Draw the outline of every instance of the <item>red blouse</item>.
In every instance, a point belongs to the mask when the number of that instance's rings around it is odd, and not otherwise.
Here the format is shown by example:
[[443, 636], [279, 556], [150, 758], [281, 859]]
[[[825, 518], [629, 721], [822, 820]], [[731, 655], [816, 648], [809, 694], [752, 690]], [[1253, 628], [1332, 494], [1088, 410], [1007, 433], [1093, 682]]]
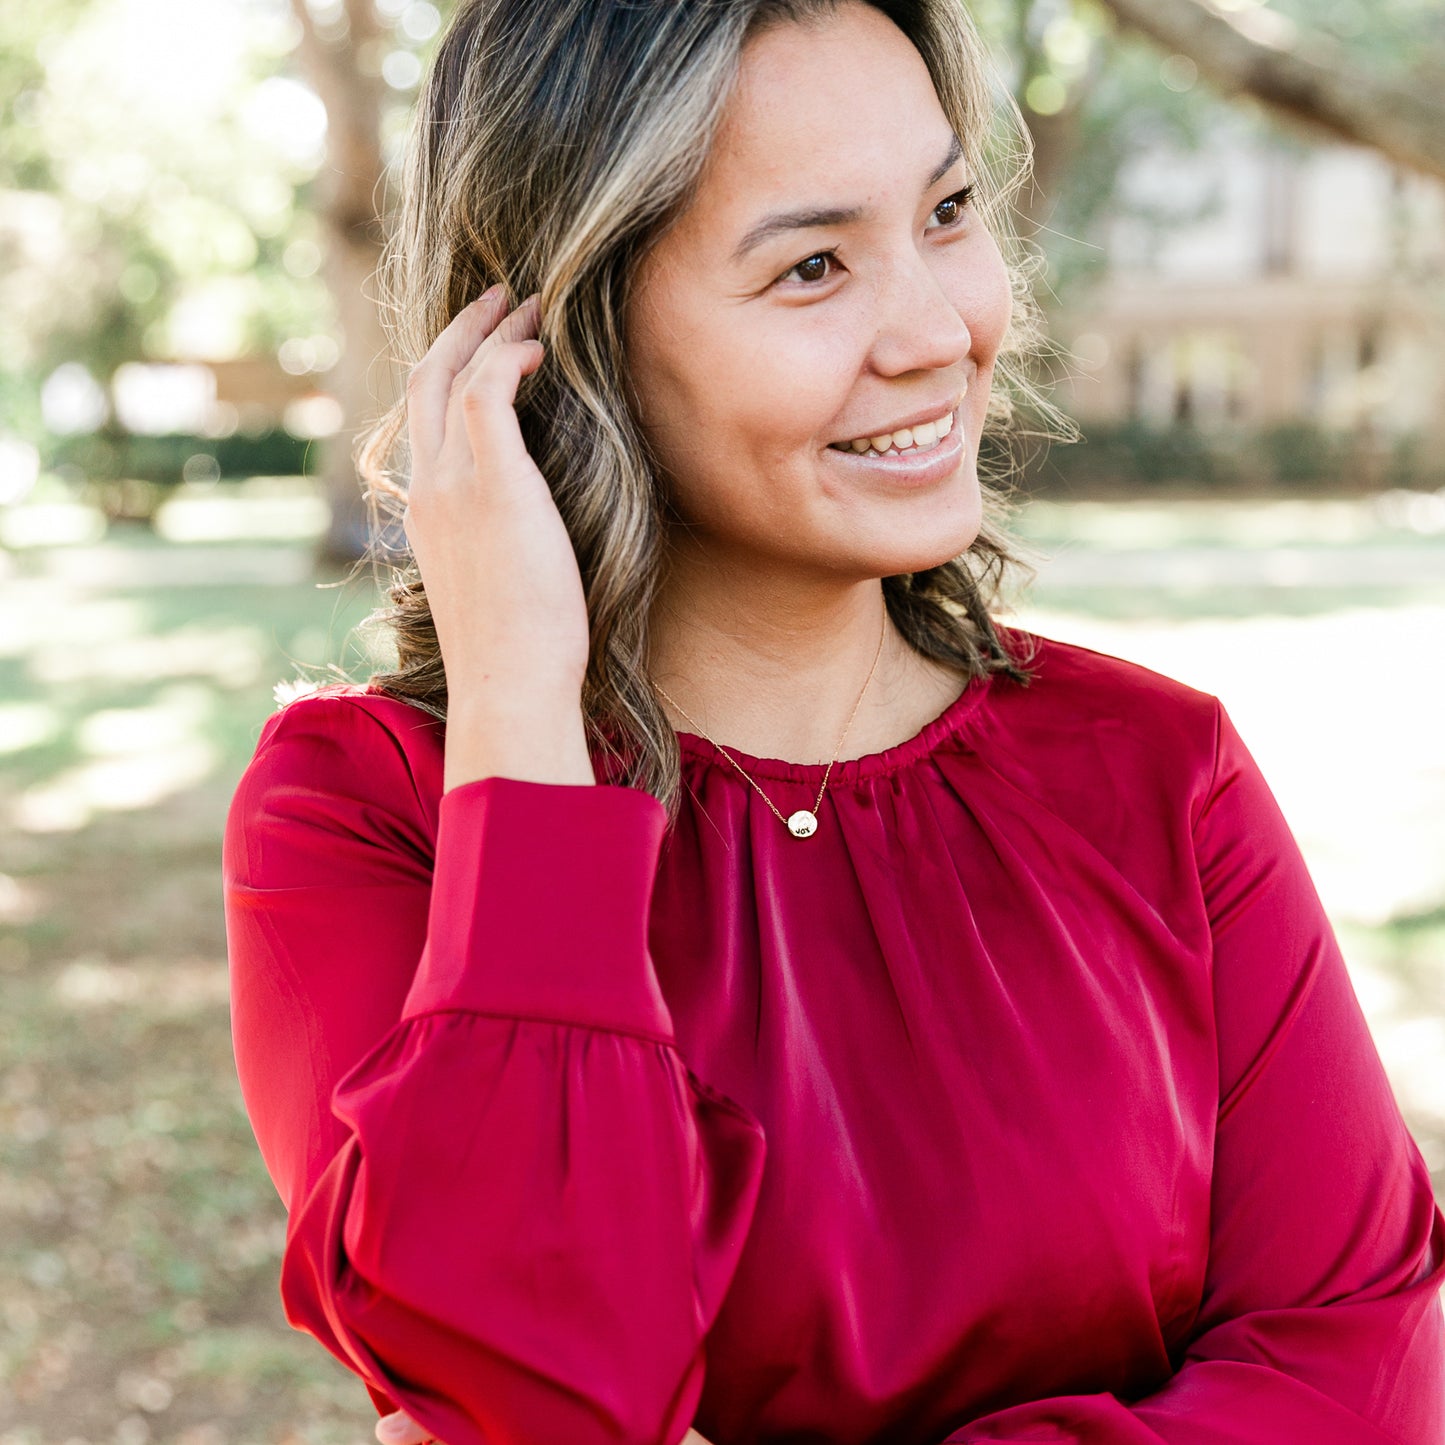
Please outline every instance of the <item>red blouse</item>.
[[[671, 831], [659, 801], [638, 789], [481, 778], [443, 794], [443, 726], [419, 710], [359, 685], [330, 687], [272, 714], [231, 804], [224, 856], [236, 1061], [250, 1119], [290, 1219], [280, 1287], [287, 1315], [362, 1377], [380, 1409], [403, 1408], [448, 1445], [673, 1445], [692, 1424], [718, 1445], [1062, 1441], [1093, 1445], [1438, 1445], [1445, 1440], [1445, 1219], [1393, 1096], [1326, 918], [1278, 806], [1217, 700], [1134, 664], [1039, 638], [1034, 682], [978, 681], [910, 741], [833, 766], [815, 837], [795, 839], [711, 743], [683, 733], [684, 807]], [[815, 800], [823, 768], [737, 755], [784, 815]]]

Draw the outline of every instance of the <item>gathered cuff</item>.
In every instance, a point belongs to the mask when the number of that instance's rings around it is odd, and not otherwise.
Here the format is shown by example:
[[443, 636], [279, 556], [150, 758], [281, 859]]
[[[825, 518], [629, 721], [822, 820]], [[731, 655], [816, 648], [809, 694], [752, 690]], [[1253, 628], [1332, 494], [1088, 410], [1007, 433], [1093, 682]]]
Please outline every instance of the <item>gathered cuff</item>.
[[641, 789], [607, 784], [563, 784], [490, 776], [453, 787], [440, 800], [435, 867], [429, 910], [428, 942], [403, 1010], [403, 1019], [438, 1010], [461, 1010], [550, 1020], [638, 1034], [673, 1043], [673, 1024], [647, 948], [651, 896], [667, 814], [661, 802]]

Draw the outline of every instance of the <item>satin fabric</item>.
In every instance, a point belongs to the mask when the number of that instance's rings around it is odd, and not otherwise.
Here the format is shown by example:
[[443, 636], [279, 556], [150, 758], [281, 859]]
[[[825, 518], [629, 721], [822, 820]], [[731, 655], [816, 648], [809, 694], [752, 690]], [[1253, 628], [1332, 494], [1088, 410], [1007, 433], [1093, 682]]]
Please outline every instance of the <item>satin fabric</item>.
[[[231, 806], [223, 851], [236, 1065], [255, 1134], [290, 1217], [280, 1286], [287, 1316], [362, 1377], [380, 1409], [404, 1408], [447, 1445], [671, 1445], [693, 1424], [717, 1445], [1062, 1441], [1106, 1445], [1395, 1445], [1445, 1442], [1445, 1226], [1295, 842], [1246, 748], [1216, 699], [1119, 659], [1015, 631], [1009, 645], [1034, 652], [1033, 681], [978, 680], [910, 741], [834, 765], [813, 838], [797, 840], [710, 742], [682, 734], [684, 800], [672, 830], [660, 802], [599, 772], [597, 787], [487, 777], [442, 793], [444, 727], [421, 711], [359, 685], [328, 687], [271, 715]], [[824, 767], [736, 755], [784, 815], [815, 800]]]

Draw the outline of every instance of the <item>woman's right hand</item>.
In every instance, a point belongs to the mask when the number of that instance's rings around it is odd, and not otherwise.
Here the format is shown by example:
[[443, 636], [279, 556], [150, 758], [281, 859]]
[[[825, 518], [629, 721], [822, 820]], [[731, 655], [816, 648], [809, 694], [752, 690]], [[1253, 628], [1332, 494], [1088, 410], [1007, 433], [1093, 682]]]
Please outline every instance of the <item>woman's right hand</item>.
[[[375, 1429], [376, 1438], [385, 1445], [438, 1445], [434, 1438], [403, 1411], [397, 1411], [392, 1414], [382, 1417]], [[712, 1445], [694, 1429], [690, 1428], [678, 1445]]]
[[462, 310], [440, 334], [410, 374], [407, 385], [411, 483], [403, 520], [408, 542], [422, 577], [436, 628], [451, 701], [483, 700], [503, 692], [510, 698], [580, 694], [590, 649], [585, 596], [575, 553], [547, 483], [524, 444], [514, 404], [521, 378], [537, 370], [545, 355], [538, 336], [540, 309], [535, 295], [509, 311], [504, 289], [497, 285]]

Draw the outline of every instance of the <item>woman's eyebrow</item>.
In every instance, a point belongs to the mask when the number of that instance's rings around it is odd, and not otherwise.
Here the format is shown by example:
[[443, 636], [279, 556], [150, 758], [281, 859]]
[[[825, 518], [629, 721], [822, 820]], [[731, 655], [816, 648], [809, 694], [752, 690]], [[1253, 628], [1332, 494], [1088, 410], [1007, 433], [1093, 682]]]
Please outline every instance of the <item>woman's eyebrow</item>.
[[[815, 208], [771, 213], [752, 226], [745, 234], [734, 251], [732, 259], [735, 263], [744, 259], [748, 253], [767, 240], [786, 231], [852, 223], [862, 219], [865, 212], [862, 206], [849, 207]], [[937, 183], [965, 153], [956, 133], [951, 133], [947, 154], [927, 179], [923, 187], [925, 191]]]

